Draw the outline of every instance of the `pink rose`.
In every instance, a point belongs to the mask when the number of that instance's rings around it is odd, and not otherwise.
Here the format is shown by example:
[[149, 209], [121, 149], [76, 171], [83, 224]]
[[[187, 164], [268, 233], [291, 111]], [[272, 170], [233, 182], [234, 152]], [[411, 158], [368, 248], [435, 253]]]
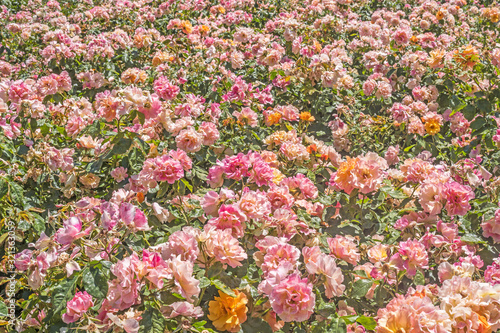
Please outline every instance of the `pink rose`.
[[272, 308], [281, 319], [286, 322], [290, 322], [294, 321], [301, 322], [307, 320], [311, 316], [314, 311], [315, 301], [315, 296], [312, 291], [313, 285], [308, 282], [307, 278], [301, 279], [299, 274], [293, 274], [280, 282], [273, 290], [269, 298]]
[[335, 238], [328, 238], [327, 241], [332, 255], [349, 263], [355, 266], [359, 262], [360, 258], [360, 254], [359, 253], [356, 245], [353, 240], [355, 239], [351, 236], [347, 236], [345, 237], [337, 234]]
[[176, 181], [184, 177], [184, 172], [182, 164], [177, 160], [171, 158], [166, 155], [161, 155], [163, 156], [158, 157], [154, 160], [156, 168], [153, 171], [153, 175], [156, 181], [166, 181], [170, 184], [172, 184]]
[[461, 185], [456, 182], [447, 182], [444, 187], [444, 196], [447, 201], [445, 207], [447, 210], [449, 216], [457, 215], [464, 216], [471, 208], [469, 201], [474, 199], [475, 195], [470, 186], [465, 185]]
[[218, 140], [220, 136], [216, 124], [215, 124], [211, 122], [203, 122], [200, 127], [199, 130], [203, 137], [203, 145], [207, 145], [208, 146], [212, 145]]
[[216, 229], [223, 230], [229, 229], [234, 237], [240, 238], [243, 237], [245, 228], [245, 222], [247, 218], [237, 205], [228, 205], [222, 204], [219, 209], [218, 216], [209, 220], [207, 225], [216, 227]]
[[160, 97], [166, 100], [171, 100], [175, 98], [180, 91], [179, 87], [171, 83], [166, 76], [162, 76], [155, 80], [155, 81], [153, 85], [155, 91], [158, 95]]
[[240, 245], [238, 239], [232, 236], [230, 230], [217, 230], [207, 225], [205, 228], [204, 234], [208, 237], [206, 243], [206, 250], [207, 254], [223, 264], [234, 268], [235, 267], [242, 266], [241, 261], [247, 259], [247, 253]]
[[491, 265], [486, 268], [484, 275], [485, 281], [492, 284], [500, 284], [500, 258], [496, 258], [498, 259], [494, 259], [494, 261]]
[[401, 270], [406, 269], [406, 274], [411, 277], [415, 275], [417, 270], [428, 268], [428, 255], [424, 245], [418, 241], [414, 240], [409, 240], [404, 242], [400, 242], [399, 247], [399, 251], [391, 257], [391, 261]]
[[197, 132], [193, 127], [189, 126], [189, 127], [180, 131], [176, 138], [176, 143], [178, 148], [183, 150], [187, 152], [195, 152], [200, 151], [203, 139], [203, 135]]
[[495, 243], [499, 243], [500, 241], [500, 209], [498, 209], [495, 213], [494, 217], [482, 223], [481, 226], [483, 229], [483, 236], [486, 237], [492, 237], [492, 238]]
[[67, 312], [62, 315], [62, 320], [67, 324], [74, 322], [81, 318], [84, 313], [91, 307], [95, 305], [94, 304], [92, 298], [88, 293], [84, 291], [85, 292], [77, 292], [73, 299], [67, 303], [66, 308]]
[[61, 244], [64, 245], [72, 243], [75, 240], [83, 236], [83, 233], [81, 233], [82, 227], [82, 223], [78, 217], [72, 217], [69, 219], [64, 221], [63, 228], [59, 229], [56, 233], [56, 241]]
[[112, 170], [110, 174], [115, 180], [118, 183], [124, 180], [128, 177], [127, 170], [127, 168], [122, 167], [118, 167], [113, 170]]

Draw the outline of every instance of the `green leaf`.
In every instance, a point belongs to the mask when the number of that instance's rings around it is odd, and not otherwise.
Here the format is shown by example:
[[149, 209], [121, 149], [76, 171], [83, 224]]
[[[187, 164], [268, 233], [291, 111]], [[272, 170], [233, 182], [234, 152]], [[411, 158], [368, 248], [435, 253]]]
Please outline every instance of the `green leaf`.
[[407, 198], [407, 195], [402, 192], [395, 189], [390, 186], [385, 186], [380, 189], [385, 193], [386, 193], [393, 198], [398, 199], [403, 199]]
[[486, 99], [481, 99], [475, 104], [477, 104], [477, 108], [481, 111], [483, 115], [487, 115], [491, 113], [492, 109], [490, 102]]
[[207, 271], [207, 277], [213, 279], [211, 278], [217, 277], [221, 274], [223, 270], [222, 263], [218, 262], [217, 262], [211, 266], [210, 267]]
[[478, 117], [471, 123], [470, 127], [475, 130], [476, 130], [484, 126], [486, 123], [487, 122], [484, 117]]
[[353, 290], [351, 294], [351, 297], [359, 298], [364, 297], [374, 283], [371, 280], [367, 279], [360, 279], [353, 283]]
[[40, 215], [35, 213], [31, 213], [33, 220], [33, 228], [39, 233], [45, 231], [46, 227], [45, 221]]
[[325, 331], [327, 333], [346, 333], [347, 331], [347, 327], [345, 321], [341, 318], [336, 318], [332, 320], [332, 322], [328, 326]]
[[479, 236], [474, 234], [466, 234], [460, 238], [463, 242], [475, 244], [483, 243], [487, 243]]
[[363, 270], [356, 270], [355, 269], [354, 274], [361, 277], [368, 278], [367, 273]]
[[18, 206], [23, 206], [24, 198], [23, 192], [23, 188], [18, 184], [14, 182], [9, 182], [10, 188], [10, 197], [13, 203]]
[[344, 316], [340, 317], [347, 323], [345, 324], [352, 324], [360, 317], [357, 315], [346, 315], [348, 316]]
[[475, 108], [473, 105], [469, 104], [462, 110], [462, 112], [464, 116], [467, 120], [472, 120], [475, 116], [477, 113]]
[[163, 314], [158, 310], [152, 307], [148, 307], [146, 311], [142, 314], [142, 318], [139, 331], [145, 333], [163, 333], [165, 329], [165, 325], [164, 318]]
[[193, 325], [192, 326], [196, 328], [200, 328], [204, 326], [207, 322], [208, 321], [201, 321], [193, 323]]
[[145, 114], [141, 112], [137, 112], [137, 116], [141, 125], [144, 125], [145, 119]]
[[200, 280], [199, 288], [201, 288], [202, 289], [207, 287], [211, 285], [211, 280], [206, 277], [202, 277]]
[[0, 302], [0, 315], [1, 317], [5, 317], [9, 315], [7, 306], [6, 305], [4, 302]]
[[85, 289], [89, 294], [100, 300], [104, 299], [107, 295], [108, 289], [108, 279], [101, 270], [96, 267], [92, 267], [84, 270], [82, 275], [83, 277], [82, 281]]
[[416, 285], [425, 285], [425, 278], [422, 272], [421, 271], [417, 271], [416, 275], [415, 275], [414, 279], [413, 279]]
[[0, 178], [0, 199], [7, 194], [8, 190], [8, 183], [6, 179]]
[[223, 292], [228, 295], [232, 297], [236, 297], [236, 295], [233, 291], [233, 290], [228, 287], [222, 282], [219, 280], [212, 280], [212, 283], [215, 287]]
[[128, 138], [121, 138], [118, 143], [114, 145], [110, 152], [106, 155], [105, 159], [107, 159], [115, 155], [125, 154], [129, 149], [131, 146], [133, 142], [133, 140]]
[[64, 309], [65, 311], [66, 303], [73, 298], [75, 294], [77, 281], [80, 276], [75, 276], [68, 280], [64, 280], [58, 285], [53, 289], [52, 298], [52, 307], [53, 311], [51, 311], [50, 315], [47, 315], [46, 320], [49, 321], [53, 316], [60, 317]]
[[182, 178], [181, 179], [182, 183], [191, 191], [189, 192], [193, 192], [193, 187], [186, 179]]
[[159, 189], [156, 195], [156, 198], [160, 198], [164, 196], [169, 188], [169, 184], [167, 182], [163, 182], [159, 184]]
[[242, 332], [249, 333], [271, 333], [273, 332], [269, 324], [260, 318], [248, 317], [247, 321], [246, 321], [241, 325], [242, 329]]
[[376, 320], [373, 318], [371, 317], [361, 316], [356, 320], [359, 324], [363, 325], [364, 328], [368, 330], [373, 330], [376, 328], [377, 324]]

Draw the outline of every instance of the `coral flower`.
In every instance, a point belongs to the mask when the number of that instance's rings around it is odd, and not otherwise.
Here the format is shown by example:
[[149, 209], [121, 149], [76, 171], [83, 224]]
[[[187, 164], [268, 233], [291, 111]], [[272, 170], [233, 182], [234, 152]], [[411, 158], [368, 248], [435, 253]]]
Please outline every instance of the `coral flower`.
[[460, 52], [459, 50], [455, 51], [455, 53], [454, 57], [457, 63], [461, 65], [463, 69], [468, 69], [466, 68], [472, 69], [479, 61], [479, 51], [473, 46], [469, 44], [465, 49]]
[[239, 326], [247, 320], [247, 314], [248, 309], [246, 305], [248, 300], [245, 294], [236, 290], [233, 290], [237, 297], [232, 297], [219, 290], [219, 297], [215, 297], [215, 300], [209, 302], [209, 313], [208, 317], [212, 322], [216, 329], [222, 331], [237, 332], [242, 328]]

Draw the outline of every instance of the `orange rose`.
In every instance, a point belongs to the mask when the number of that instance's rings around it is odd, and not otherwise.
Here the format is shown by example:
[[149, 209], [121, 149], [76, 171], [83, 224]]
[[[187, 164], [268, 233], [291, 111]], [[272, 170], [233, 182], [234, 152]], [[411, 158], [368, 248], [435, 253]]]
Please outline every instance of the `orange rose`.
[[440, 130], [440, 125], [439, 121], [432, 119], [425, 122], [425, 128], [426, 132], [430, 135], [434, 135], [438, 133]]
[[299, 117], [301, 120], [309, 122], [312, 122], [316, 119], [308, 112], [302, 112]]
[[278, 123], [282, 117], [282, 115], [281, 114], [276, 112], [271, 114], [267, 117], [267, 122], [265, 123], [269, 126], [271, 126]]
[[248, 310], [247, 306], [248, 300], [245, 294], [236, 290], [233, 290], [237, 297], [232, 297], [219, 290], [220, 297], [215, 297], [215, 300], [209, 302], [209, 313], [208, 317], [212, 322], [216, 329], [222, 331], [237, 332], [241, 329], [240, 325], [248, 319], [246, 314]]
[[477, 330], [478, 333], [491, 333], [492, 331], [491, 327], [488, 322], [486, 318], [483, 316], [478, 314], [479, 320], [480, 321], [479, 326]]
[[187, 34], [188, 34], [192, 33], [193, 29], [192, 24], [188, 21], [182, 21], [181, 24], [182, 31]]

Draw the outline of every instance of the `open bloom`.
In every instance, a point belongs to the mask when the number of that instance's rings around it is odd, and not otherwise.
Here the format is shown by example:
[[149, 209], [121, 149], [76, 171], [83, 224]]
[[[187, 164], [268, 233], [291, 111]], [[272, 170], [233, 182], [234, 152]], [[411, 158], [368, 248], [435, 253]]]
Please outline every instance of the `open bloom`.
[[219, 209], [218, 216], [208, 221], [207, 225], [213, 226], [220, 230], [224, 230], [229, 229], [234, 237], [240, 238], [244, 236], [246, 216], [236, 205], [228, 205], [222, 204]]
[[360, 259], [360, 255], [357, 249], [357, 247], [353, 240], [355, 239], [351, 236], [345, 236], [338, 235], [334, 238], [328, 238], [327, 241], [332, 255], [347, 262], [353, 264], [351, 265], [356, 265]]
[[312, 291], [313, 285], [308, 282], [307, 278], [301, 279], [299, 274], [293, 274], [280, 282], [279, 285], [274, 288], [270, 296], [270, 300], [272, 308], [281, 319], [286, 322], [296, 321], [301, 322], [307, 320], [311, 316], [314, 311], [315, 299], [315, 295]]
[[386, 174], [385, 170], [389, 168], [386, 160], [375, 153], [370, 152], [363, 156], [359, 156], [353, 159], [347, 157], [347, 161], [341, 163], [336, 174], [334, 175], [331, 183], [339, 187], [349, 194], [356, 188], [362, 193], [367, 194], [377, 190], [382, 186], [382, 182]]
[[247, 254], [243, 248], [239, 244], [238, 239], [232, 236], [230, 230], [217, 230], [210, 226], [206, 226], [204, 234], [207, 238], [206, 243], [206, 251], [209, 257], [214, 257], [218, 261], [225, 265], [228, 265], [232, 267], [242, 266], [241, 261], [247, 259]]
[[240, 325], [248, 319], [246, 314], [248, 310], [247, 306], [248, 300], [245, 294], [237, 290], [233, 290], [237, 297], [232, 297], [219, 290], [219, 297], [215, 297], [214, 300], [209, 302], [209, 312], [208, 317], [217, 330], [223, 331], [236, 332], [240, 331], [241, 327]]
[[78, 292], [71, 301], [68, 302], [66, 306], [67, 311], [62, 316], [63, 321], [68, 324], [76, 321], [81, 318], [84, 313], [91, 307], [95, 305], [94, 304], [92, 298], [88, 293], [84, 291], [85, 292]]
[[461, 185], [456, 182], [449, 182], [445, 184], [444, 195], [447, 201], [445, 206], [450, 216], [457, 215], [464, 216], [471, 208], [469, 202], [472, 198], [473, 200], [475, 196], [470, 186], [465, 185]]
[[391, 259], [399, 269], [406, 269], [407, 276], [415, 276], [417, 269], [428, 268], [428, 255], [424, 245], [420, 242], [416, 240], [408, 240], [399, 244], [399, 251], [391, 257]]
[[316, 258], [312, 259], [306, 264], [306, 268], [309, 273], [314, 274], [321, 274], [324, 278], [325, 295], [329, 298], [336, 296], [342, 296], [346, 286], [342, 285], [344, 277], [340, 268], [336, 266], [335, 259], [327, 254], [320, 253]]
[[81, 237], [85, 234], [82, 230], [82, 223], [79, 218], [74, 216], [67, 220], [63, 224], [63, 228], [59, 229], [56, 234], [56, 239], [60, 244], [65, 245], [72, 243], [75, 240]]

